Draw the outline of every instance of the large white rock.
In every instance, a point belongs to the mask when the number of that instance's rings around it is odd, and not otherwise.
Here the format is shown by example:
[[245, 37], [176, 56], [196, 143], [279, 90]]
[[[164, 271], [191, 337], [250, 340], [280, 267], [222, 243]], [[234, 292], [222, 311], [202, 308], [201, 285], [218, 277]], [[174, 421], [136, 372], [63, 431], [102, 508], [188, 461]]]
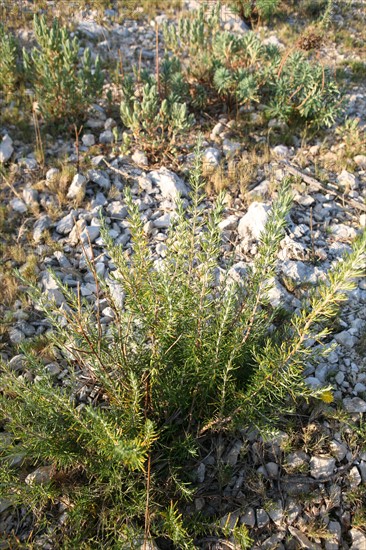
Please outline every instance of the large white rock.
[[114, 136], [112, 131], [110, 130], [106, 130], [100, 134], [99, 137], [99, 142], [102, 144], [110, 144], [114, 142]]
[[38, 243], [41, 241], [43, 233], [49, 228], [51, 224], [51, 220], [48, 215], [42, 215], [35, 223], [33, 229], [33, 238], [36, 243]]
[[240, 142], [236, 142], [229, 139], [224, 139], [223, 142], [223, 151], [226, 158], [230, 159], [232, 158], [239, 153], [242, 148], [242, 144]]
[[365, 170], [366, 170], [366, 155], [360, 154], [361, 155], [356, 155], [353, 159], [354, 161], [360, 169]]
[[287, 310], [291, 310], [290, 305], [293, 299], [293, 297], [280, 283], [275, 277], [270, 281], [272, 284], [271, 288], [268, 290], [267, 294], [269, 301], [273, 308], [277, 307], [282, 306], [282, 308]]
[[176, 200], [178, 196], [187, 197], [189, 192], [188, 188], [184, 181], [178, 176], [173, 172], [162, 166], [159, 170], [154, 170], [149, 173], [149, 177], [153, 184], [155, 184], [159, 187], [162, 194], [165, 199]]
[[256, 198], [257, 199], [262, 199], [268, 196], [269, 195], [270, 187], [270, 181], [266, 179], [261, 182], [257, 185], [250, 191], [248, 193], [248, 197], [252, 199]]
[[69, 214], [60, 219], [56, 226], [56, 231], [61, 234], [65, 235], [70, 233], [74, 226], [75, 222], [75, 217], [76, 213], [73, 209]]
[[355, 346], [357, 342], [357, 338], [347, 330], [345, 330], [338, 333], [334, 336], [334, 338], [337, 342], [338, 343], [346, 347], [351, 349]]
[[115, 279], [111, 277], [107, 277], [106, 280], [106, 284], [108, 285], [110, 293], [114, 303], [117, 307], [118, 308], [122, 309], [124, 305], [125, 294], [123, 293], [122, 288], [119, 282]]
[[344, 224], [333, 224], [329, 227], [332, 234], [332, 235], [336, 241], [340, 241], [353, 239], [357, 236], [357, 232], [354, 228]]
[[87, 133], [82, 136], [82, 141], [84, 146], [89, 147], [95, 145], [95, 136], [91, 133]]
[[251, 237], [255, 239], [258, 239], [265, 226], [270, 208], [269, 206], [263, 203], [257, 202], [251, 203], [247, 212], [241, 219], [238, 226], [238, 232], [240, 237], [244, 239], [244, 238]]
[[146, 155], [143, 151], [136, 149], [138, 150], [135, 150], [131, 157], [134, 162], [138, 165], [144, 166], [148, 166], [148, 159]]
[[324, 272], [319, 268], [306, 264], [301, 261], [285, 260], [282, 264], [280, 269], [282, 273], [285, 277], [289, 278], [293, 281], [298, 285], [306, 283], [314, 284], [317, 283], [318, 279], [324, 277]]
[[49, 186], [49, 184], [52, 184], [56, 182], [60, 175], [60, 170], [54, 167], [53, 167], [49, 169], [46, 174], [46, 185]]
[[9, 135], [6, 134], [3, 138], [1, 143], [0, 144], [0, 162], [3, 163], [7, 162], [10, 158], [13, 153], [14, 149], [12, 145], [12, 140]]
[[108, 33], [104, 26], [101, 25], [90, 19], [91, 20], [84, 20], [79, 23], [77, 30], [81, 33], [92, 39], [95, 39], [99, 37], [105, 37]]
[[210, 135], [210, 139], [214, 141], [218, 136], [224, 132], [226, 128], [225, 127], [221, 122], [218, 122], [214, 127]]
[[85, 227], [83, 231], [81, 232], [80, 237], [81, 242], [84, 244], [92, 243], [99, 237], [100, 233], [100, 226], [96, 225], [92, 225]]
[[353, 190], [357, 188], [358, 184], [357, 179], [354, 174], [351, 173], [344, 169], [339, 175], [337, 179], [339, 183], [345, 187], [350, 189]]
[[13, 210], [19, 213], [24, 213], [27, 211], [27, 207], [26, 205], [21, 199], [15, 198], [10, 201], [10, 205]]
[[110, 180], [108, 175], [105, 171], [92, 169], [88, 171], [88, 176], [90, 180], [98, 185], [103, 189], [109, 190], [111, 186]]
[[40, 485], [51, 482], [52, 467], [50, 466], [42, 466], [44, 467], [40, 467], [29, 474], [27, 476], [25, 479], [25, 483], [29, 485]]
[[31, 187], [28, 186], [24, 188], [23, 193], [23, 199], [26, 205], [29, 206], [33, 206], [39, 203], [39, 195], [37, 190], [31, 188]]
[[350, 413], [365, 413], [366, 411], [366, 402], [360, 398], [358, 397], [355, 397], [351, 398], [345, 398], [343, 401], [344, 408]]
[[156, 228], [161, 229], [165, 229], [169, 227], [171, 220], [171, 215], [168, 213], [165, 214], [154, 220], [153, 224]]
[[211, 167], [211, 168], [215, 168], [219, 166], [220, 165], [221, 155], [221, 151], [218, 149], [214, 147], [209, 147], [204, 151], [203, 158], [203, 163], [206, 168]]
[[86, 183], [87, 182], [86, 177], [81, 174], [76, 174], [73, 179], [68, 190], [67, 197], [67, 198], [74, 199], [78, 198], [81, 200], [83, 199], [85, 195]]
[[310, 461], [310, 472], [311, 476], [317, 479], [325, 478], [333, 474], [335, 465], [335, 458], [321, 457], [313, 456]]
[[290, 157], [290, 151], [288, 147], [284, 145], [277, 145], [272, 150], [274, 155], [278, 158], [280, 158], [285, 159]]
[[350, 532], [352, 539], [352, 545], [349, 550], [362, 550], [366, 548], [366, 538], [365, 534], [361, 531], [357, 529], [354, 528], [350, 530]]

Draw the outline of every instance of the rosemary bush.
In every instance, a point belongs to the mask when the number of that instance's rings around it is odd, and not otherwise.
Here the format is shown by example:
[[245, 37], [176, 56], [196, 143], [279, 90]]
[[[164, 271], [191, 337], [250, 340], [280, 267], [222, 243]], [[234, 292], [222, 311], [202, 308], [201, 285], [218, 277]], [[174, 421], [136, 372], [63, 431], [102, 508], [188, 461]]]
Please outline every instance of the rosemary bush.
[[263, 104], [269, 117], [275, 116], [281, 120], [288, 121], [295, 118], [319, 126], [331, 126], [340, 111], [340, 91], [329, 70], [317, 63], [308, 59], [304, 53], [296, 50], [283, 53], [274, 45], [264, 45], [255, 33], [249, 32], [239, 36], [220, 29], [219, 20], [220, 5], [216, 4], [208, 14], [206, 8], [201, 8], [188, 17], [181, 19], [177, 26], [166, 23], [164, 27], [164, 37], [167, 50], [188, 59], [185, 65], [186, 74], [192, 88], [191, 96], [200, 98], [200, 106], [226, 102], [230, 108], [243, 106], [255, 103]]
[[52, 27], [48, 27], [47, 22], [44, 16], [34, 17], [34, 31], [38, 45], [29, 54], [24, 48], [23, 55], [25, 68], [29, 79], [33, 86], [37, 103], [40, 111], [46, 121], [62, 124], [75, 121], [84, 117], [86, 108], [93, 102], [102, 90], [103, 78], [98, 57], [92, 62], [90, 49], [85, 48], [82, 58], [79, 54], [79, 40], [75, 37], [71, 39], [66, 27], [61, 27], [55, 18]]
[[[198, 153], [190, 181], [192, 192], [189, 208], [179, 199], [167, 242], [167, 255], [160, 265], [154, 263], [137, 206], [127, 192], [132, 247], [129, 251], [114, 245], [105, 226], [102, 236], [115, 266], [114, 277], [123, 290], [123, 303], [118, 303], [106, 280], [98, 280], [93, 260], [88, 263], [97, 285], [97, 301], [93, 304], [82, 300], [79, 293], [59, 283], [67, 302], [61, 308], [53, 307], [36, 286], [31, 292], [53, 327], [51, 338], [60, 359], [68, 362], [68, 377], [63, 384], [47, 373], [38, 354], [29, 347], [23, 349], [25, 364], [22, 371], [15, 372], [3, 363], [0, 406], [7, 438], [1, 451], [2, 461], [0, 480], [3, 495], [14, 503], [27, 504], [34, 513], [33, 534], [48, 532], [54, 546], [66, 548], [141, 548], [141, 542], [162, 537], [181, 549], [194, 549], [196, 535], [221, 532], [216, 518], [187, 518], [182, 514], [184, 501], [193, 498], [195, 483], [192, 475], [200, 455], [200, 438], [215, 431], [255, 425], [261, 428], [274, 425], [278, 416], [294, 408], [298, 399], [321, 397], [323, 390], [312, 390], [303, 383], [303, 367], [326, 352], [319, 346], [309, 347], [306, 342], [312, 337], [320, 344], [328, 334], [326, 323], [354, 285], [351, 279], [361, 274], [366, 246], [366, 232], [354, 244], [354, 250], [332, 268], [326, 281], [315, 288], [304, 299], [302, 308], [284, 325], [281, 321], [275, 330], [277, 314], [268, 304], [267, 296], [275, 270], [277, 253], [291, 205], [290, 182], [285, 180], [272, 207], [254, 262], [240, 283], [233, 281], [229, 267], [219, 278], [221, 234], [218, 224], [223, 210], [223, 200], [220, 196], [212, 209], [202, 210], [201, 158]], [[100, 323], [100, 299], [107, 298], [114, 313], [114, 322], [107, 326]], [[224, 533], [240, 542], [242, 549], [251, 546], [244, 526], [237, 527]], [[48, 479], [24, 483], [23, 478], [36, 467], [47, 467]], [[81, 397], [84, 385], [93, 388], [93, 400], [89, 402]], [[20, 477], [14, 466], [16, 456], [22, 464]], [[51, 524], [62, 511], [62, 523]], [[53, 525], [52, 532], [47, 531], [47, 523]]]

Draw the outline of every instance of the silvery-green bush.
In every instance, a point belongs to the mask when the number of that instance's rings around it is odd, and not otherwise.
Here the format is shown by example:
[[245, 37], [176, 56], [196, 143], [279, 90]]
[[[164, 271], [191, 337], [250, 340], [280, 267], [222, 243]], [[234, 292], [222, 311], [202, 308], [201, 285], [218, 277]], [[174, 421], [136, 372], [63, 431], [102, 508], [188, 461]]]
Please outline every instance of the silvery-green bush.
[[79, 55], [80, 44], [77, 37], [71, 38], [66, 28], [60, 26], [56, 18], [50, 28], [44, 16], [34, 16], [34, 31], [37, 44], [30, 52], [23, 50], [24, 63], [28, 79], [31, 83], [40, 112], [46, 121], [61, 124], [65, 124], [83, 119], [90, 104], [96, 101], [102, 90], [103, 84], [103, 78], [98, 57], [93, 63], [90, 50], [85, 48], [82, 56]]

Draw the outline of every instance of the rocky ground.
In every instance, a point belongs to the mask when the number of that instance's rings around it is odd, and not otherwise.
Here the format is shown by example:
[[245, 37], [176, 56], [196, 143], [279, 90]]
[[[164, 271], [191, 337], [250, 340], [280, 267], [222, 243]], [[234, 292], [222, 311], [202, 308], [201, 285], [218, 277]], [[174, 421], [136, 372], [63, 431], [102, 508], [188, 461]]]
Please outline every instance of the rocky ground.
[[[116, 143], [113, 128], [121, 126], [119, 118], [110, 116], [105, 104], [94, 105], [82, 130], [80, 146], [76, 149], [74, 139], [52, 138], [45, 145], [46, 163], [42, 166], [32, 144], [24, 140], [8, 119], [1, 127], [0, 162], [6, 167], [2, 192], [4, 256], [2, 260], [2, 357], [17, 370], [23, 366], [16, 346], [28, 339], [44, 335], [50, 328], [13, 280], [8, 267], [15, 267], [38, 283], [60, 307], [65, 298], [48, 271], [50, 267], [63, 282], [73, 288], [80, 284], [81, 295], [93, 303], [97, 289], [84, 256], [92, 247], [98, 273], [111, 285], [117, 301], [121, 291], [108, 276], [114, 270], [100, 234], [100, 213], [104, 216], [114, 241], [128, 247], [130, 236], [123, 191], [128, 184], [139, 207], [156, 261], [165, 256], [167, 232], [177, 193], [188, 196], [187, 173], [192, 154], [189, 145], [175, 161], [152, 162], [143, 150], [135, 149], [123, 154]], [[255, 433], [240, 433], [235, 440], [208, 441], [206, 458], [197, 465], [198, 492], [192, 507], [204, 515], [222, 514], [222, 524], [234, 524], [237, 519], [248, 526], [255, 548], [366, 550], [366, 456], [364, 420], [366, 409], [366, 281], [362, 278], [334, 322], [334, 335], [326, 344], [334, 347], [326, 361], [304, 373], [310, 386], [332, 386], [334, 402], [298, 414], [283, 425], [281, 434], [266, 442]], [[251, 262], [278, 182], [288, 173], [295, 174], [294, 203], [278, 260], [278, 270], [270, 301], [291, 311], [298, 307], [301, 291], [324, 277], [366, 223], [366, 157], [364, 129], [366, 124], [366, 82], [349, 80], [347, 117], [360, 120], [356, 130], [344, 122], [315, 139], [302, 140], [300, 134], [288, 139], [288, 131], [275, 120], [268, 124], [275, 139], [252, 171], [245, 187], [227, 186], [225, 218], [221, 223], [223, 235], [223, 258], [234, 253], [236, 277], [242, 276], [244, 266]], [[118, 49], [122, 47], [124, 60], [134, 62], [141, 56], [146, 66], [155, 62], [155, 20], [127, 20], [116, 24], [112, 9], [98, 22], [80, 13], [74, 23], [87, 45], [107, 59], [118, 59]], [[254, 161], [248, 144], [242, 139], [237, 124], [224, 111], [205, 127], [203, 150], [209, 179], [220, 167], [235, 166], [241, 160]], [[10, 533], [25, 510], [15, 511], [0, 499], [0, 533]], [[352, 13], [336, 12], [340, 28], [348, 27], [352, 36], [352, 19], [362, 18], [362, 2]], [[348, 59], [342, 44], [323, 45], [325, 54], [336, 64]], [[45, 354], [45, 368], [61, 382], [68, 375], [67, 365], [48, 361]], [[233, 548], [231, 541], [201, 540], [198, 547], [217, 549]], [[223, 23], [237, 32], [246, 32], [244, 24], [226, 13]], [[114, 322], [107, 304], [102, 312], [102, 324]], [[84, 402], [92, 400], [93, 387], [85, 387]], [[267, 141], [268, 131], [254, 136], [259, 144]], [[271, 28], [271, 40], [282, 41]], [[38, 546], [52, 548], [44, 538]], [[24, 40], [29, 38], [27, 30], [21, 30]], [[8, 548], [5, 535], [0, 548]], [[17, 532], [24, 542], [27, 532]], [[164, 17], [163, 13], [155, 19], [160, 23]], [[208, 196], [207, 207], [214, 197]]]

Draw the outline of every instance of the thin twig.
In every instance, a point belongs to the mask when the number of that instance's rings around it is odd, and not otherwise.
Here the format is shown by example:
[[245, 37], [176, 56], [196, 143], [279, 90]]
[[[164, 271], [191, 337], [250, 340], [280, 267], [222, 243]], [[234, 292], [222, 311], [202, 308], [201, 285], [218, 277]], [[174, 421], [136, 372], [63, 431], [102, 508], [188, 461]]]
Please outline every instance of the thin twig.
[[39, 161], [42, 167], [42, 169], [44, 169], [45, 163], [45, 158], [43, 144], [40, 129], [37, 111], [35, 105], [33, 103], [32, 112], [33, 119], [35, 131], [36, 145], [36, 149], [39, 154]]
[[116, 173], [120, 174], [122, 176], [127, 179], [134, 179], [128, 172], [114, 167], [105, 159], [103, 159], [103, 160], [107, 167]]
[[151, 471], [151, 454], [149, 453], [147, 465], [147, 469], [146, 490], [146, 497], [145, 518], [145, 522], [144, 541], [143, 550], [147, 550], [147, 544], [150, 532], [150, 520], [149, 501], [150, 493]]
[[95, 256], [90, 237], [88, 230], [86, 233], [87, 235], [91, 259], [88, 255], [83, 241], [81, 239], [81, 244], [84, 256], [89, 267], [92, 273], [96, 288], [96, 313], [98, 332], [98, 352], [100, 356], [101, 351], [102, 329], [101, 325], [100, 304], [100, 292], [99, 281], [95, 266]]
[[79, 138], [83, 128], [83, 126], [82, 125], [78, 131], [76, 124], [74, 124], [75, 136], [75, 146], [77, 158], [77, 172], [81, 171], [80, 170], [80, 150], [79, 146], [80, 146]]
[[123, 57], [123, 53], [121, 48], [119, 48], [118, 53], [120, 68], [120, 73], [123, 80], [125, 76], [124, 72]]
[[[283, 166], [285, 170], [291, 174], [296, 176], [302, 179], [306, 183], [312, 186], [317, 190], [322, 191], [326, 190], [330, 194], [334, 195], [335, 197], [339, 198], [339, 193], [330, 187], [329, 184], [321, 183], [314, 178], [302, 172], [297, 168], [285, 160], [281, 160], [280, 162]], [[350, 205], [363, 211], [366, 212], [366, 205], [350, 198], [342, 197], [343, 200]]]

